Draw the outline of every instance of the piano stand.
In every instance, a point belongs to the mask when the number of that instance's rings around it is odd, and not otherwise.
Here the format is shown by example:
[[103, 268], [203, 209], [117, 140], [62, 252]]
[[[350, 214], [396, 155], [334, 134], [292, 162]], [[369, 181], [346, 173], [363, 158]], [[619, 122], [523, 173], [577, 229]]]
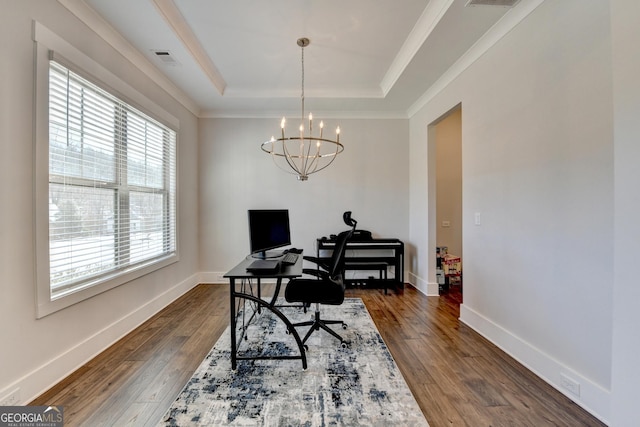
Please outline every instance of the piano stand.
[[[350, 240], [347, 244], [347, 253], [345, 259], [345, 273], [349, 271], [366, 271], [377, 272], [378, 277], [370, 276], [363, 278], [348, 278], [348, 274], [344, 274], [346, 285], [364, 285], [368, 287], [384, 288], [386, 295], [388, 286], [404, 288], [404, 243], [398, 239], [369, 239], [367, 240]], [[331, 256], [322, 252], [332, 251], [335, 241], [325, 238], [317, 240], [317, 257], [327, 259]], [[393, 267], [394, 277], [389, 280], [388, 273], [389, 267]], [[375, 254], [376, 251], [384, 251], [384, 255]]]

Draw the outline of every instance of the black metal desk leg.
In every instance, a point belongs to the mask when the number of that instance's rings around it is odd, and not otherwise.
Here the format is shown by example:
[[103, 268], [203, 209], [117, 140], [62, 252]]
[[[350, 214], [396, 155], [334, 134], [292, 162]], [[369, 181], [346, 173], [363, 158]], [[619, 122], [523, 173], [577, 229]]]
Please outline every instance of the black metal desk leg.
[[232, 277], [230, 277], [230, 314], [231, 336], [231, 366], [232, 370], [236, 370], [237, 361], [236, 360], [236, 327], [235, 304], [235, 279]]
[[269, 304], [269, 305], [273, 307], [274, 306], [278, 296], [280, 289], [282, 281], [282, 278], [277, 278], [276, 286], [271, 300]]
[[[257, 279], [257, 295], [258, 299], [261, 299], [261, 281], [259, 276]], [[258, 307], [258, 313], [261, 313], [261, 308], [259, 304]]]

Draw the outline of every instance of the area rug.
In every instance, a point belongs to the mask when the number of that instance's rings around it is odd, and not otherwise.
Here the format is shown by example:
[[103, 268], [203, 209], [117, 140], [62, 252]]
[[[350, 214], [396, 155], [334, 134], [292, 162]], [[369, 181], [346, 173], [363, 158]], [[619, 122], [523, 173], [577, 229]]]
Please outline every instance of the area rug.
[[[429, 426], [361, 299], [346, 299], [341, 306], [321, 306], [322, 318], [344, 320], [348, 326], [344, 331], [338, 324], [335, 329], [349, 343], [347, 348], [341, 348], [337, 339], [322, 331], [315, 331], [307, 342], [307, 369], [303, 370], [301, 360], [239, 360], [236, 371], [231, 370], [230, 353], [230, 327], [225, 331], [164, 416], [160, 425], [171, 426]], [[245, 354], [277, 355], [300, 354], [291, 334], [287, 336], [283, 322], [270, 312], [263, 310], [246, 330], [246, 338], [240, 345]], [[309, 320], [311, 313], [298, 308], [286, 307], [280, 310], [294, 323]], [[302, 339], [308, 327], [301, 327], [297, 329]]]

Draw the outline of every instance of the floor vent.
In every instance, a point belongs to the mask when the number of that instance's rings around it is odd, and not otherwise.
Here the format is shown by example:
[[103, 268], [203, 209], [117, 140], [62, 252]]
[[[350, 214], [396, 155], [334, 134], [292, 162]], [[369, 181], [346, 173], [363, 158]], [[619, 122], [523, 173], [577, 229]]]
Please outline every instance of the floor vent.
[[520, 0], [469, 0], [465, 6], [491, 6], [508, 7], [512, 7], [516, 5]]

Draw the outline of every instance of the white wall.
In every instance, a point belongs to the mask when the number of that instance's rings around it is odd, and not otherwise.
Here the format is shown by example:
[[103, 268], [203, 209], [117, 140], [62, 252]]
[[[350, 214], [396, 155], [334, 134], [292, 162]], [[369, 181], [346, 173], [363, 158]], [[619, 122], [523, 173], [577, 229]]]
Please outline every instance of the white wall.
[[[429, 135], [427, 126], [458, 103], [462, 103], [463, 163], [463, 247], [465, 295], [460, 318], [521, 361], [546, 380], [560, 388], [563, 373], [580, 383], [580, 396], [570, 396], [603, 420], [609, 418], [613, 273], [613, 152], [611, 42], [608, 2], [597, 0], [547, 0], [421, 108], [411, 119], [411, 242], [416, 245], [417, 267], [413, 272], [419, 282], [429, 282], [430, 242], [428, 193]], [[474, 212], [481, 212], [481, 226], [474, 225]]]
[[315, 254], [315, 239], [347, 228], [342, 219], [342, 213], [350, 209], [360, 228], [369, 230], [379, 237], [396, 237], [406, 241], [408, 236], [409, 174], [406, 166], [408, 162], [408, 120], [362, 120], [348, 119], [332, 120], [341, 126], [341, 140], [345, 145], [345, 151], [326, 169], [310, 176], [307, 182], [299, 182], [294, 175], [287, 174], [276, 167], [270, 157], [260, 149], [260, 143], [269, 139], [273, 133], [279, 131], [279, 118], [269, 119], [202, 119], [200, 126], [201, 144], [199, 156], [200, 163], [201, 271], [208, 273], [207, 280], [214, 281], [240, 261], [249, 251], [247, 210], [253, 208], [286, 208], [290, 210], [292, 244], [310, 254]]
[[636, 265], [640, 251], [640, 225], [637, 218], [640, 208], [640, 193], [637, 186], [640, 181], [640, 170], [637, 163], [640, 158], [639, 136], [640, 132], [640, 52], [638, 45], [640, 30], [637, 19], [640, 14], [640, 3], [635, 0], [612, 0], [611, 4], [613, 51], [614, 120], [615, 162], [615, 247], [614, 276], [615, 280], [613, 321], [612, 422], [613, 426], [640, 426], [640, 413], [638, 409], [638, 386], [640, 382], [640, 366], [637, 361], [640, 350], [640, 334], [637, 329], [640, 324], [640, 311], [637, 306], [640, 299], [640, 289]]
[[[462, 256], [462, 139], [461, 131], [462, 121], [462, 108], [457, 108], [436, 124], [433, 129], [435, 137], [436, 153], [436, 246], [447, 246], [449, 254]], [[449, 222], [449, 226], [444, 226], [443, 221]]]
[[[0, 400], [18, 387], [17, 401], [24, 404], [71, 372], [181, 294], [197, 283], [198, 191], [197, 171], [193, 166], [197, 161], [197, 119], [166, 94], [57, 2], [33, 0], [0, 0], [0, 45], [3, 55], [0, 65], [0, 143], [2, 147], [0, 162], [3, 207], [0, 211], [0, 358]], [[34, 70], [32, 24], [34, 18], [117, 75], [180, 121], [179, 142], [179, 241], [180, 261], [166, 268], [38, 320], [35, 316], [34, 252], [33, 149], [33, 86]]]

